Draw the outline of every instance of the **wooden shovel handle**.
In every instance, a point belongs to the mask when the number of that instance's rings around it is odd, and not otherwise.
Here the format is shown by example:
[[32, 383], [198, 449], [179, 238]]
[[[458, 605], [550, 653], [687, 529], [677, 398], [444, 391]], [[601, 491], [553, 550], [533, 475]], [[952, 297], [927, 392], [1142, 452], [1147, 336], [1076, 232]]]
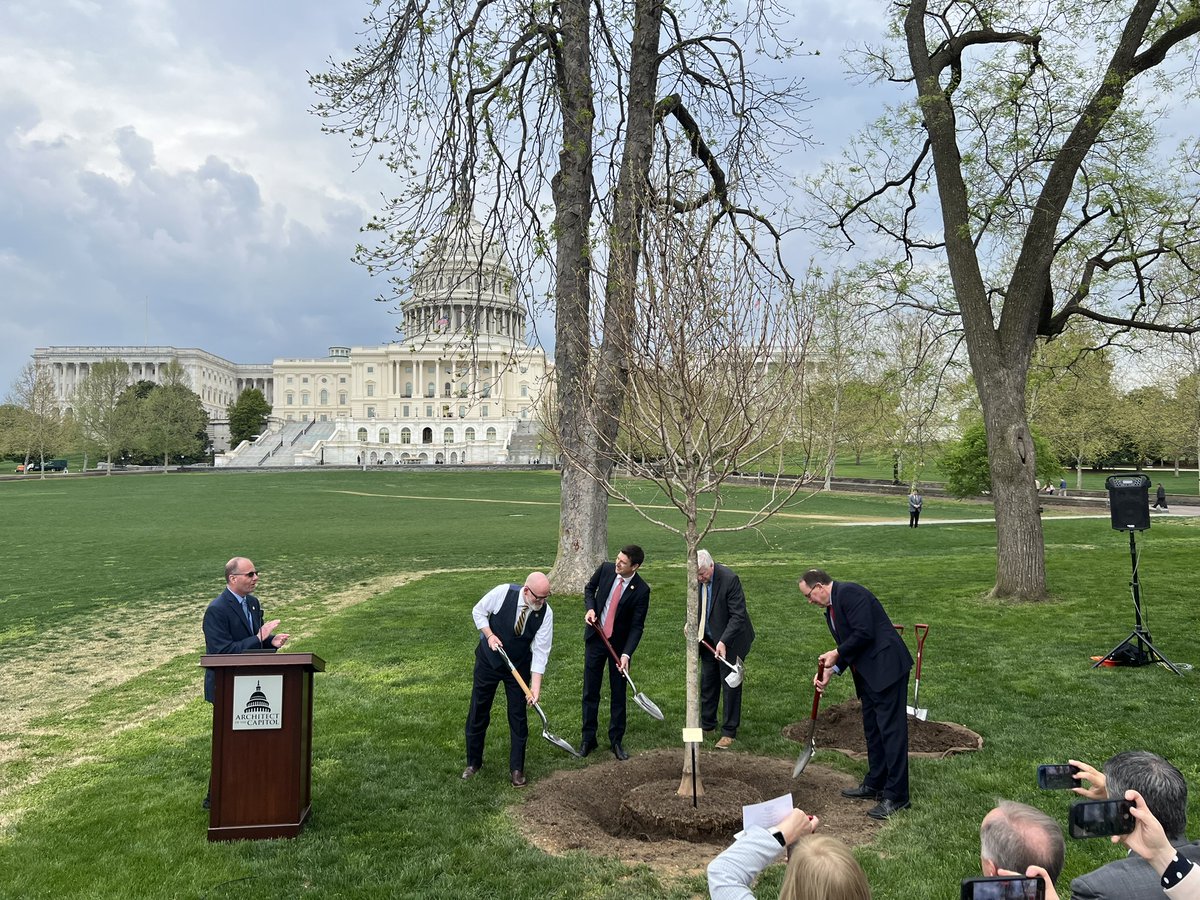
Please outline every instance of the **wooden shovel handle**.
[[[820, 691], [815, 689], [814, 694], [811, 716], [812, 721], [816, 719], [817, 715], [820, 698]], [[823, 661], [818, 660], [817, 677], [818, 681], [822, 677], [824, 670], [824, 666]]]

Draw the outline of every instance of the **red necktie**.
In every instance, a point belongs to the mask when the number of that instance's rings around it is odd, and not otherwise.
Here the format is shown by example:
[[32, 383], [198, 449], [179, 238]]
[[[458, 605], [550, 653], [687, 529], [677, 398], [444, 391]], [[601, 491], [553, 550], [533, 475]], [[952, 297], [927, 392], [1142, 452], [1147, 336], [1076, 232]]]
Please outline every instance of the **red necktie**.
[[604, 619], [602, 626], [602, 632], [606, 638], [611, 638], [615, 621], [617, 609], [620, 601], [624, 584], [623, 579], [617, 578], [611, 595], [605, 610]]

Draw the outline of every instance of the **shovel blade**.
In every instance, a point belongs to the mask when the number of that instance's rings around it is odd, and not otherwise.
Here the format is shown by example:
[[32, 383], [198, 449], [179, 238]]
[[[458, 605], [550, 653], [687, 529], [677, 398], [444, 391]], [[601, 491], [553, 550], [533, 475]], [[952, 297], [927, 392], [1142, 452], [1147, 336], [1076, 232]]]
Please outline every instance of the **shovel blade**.
[[547, 730], [543, 730], [543, 737], [550, 742], [574, 756], [578, 758], [582, 756], [572, 745], [565, 740], [553, 734]]
[[634, 694], [634, 700], [636, 704], [656, 720], [663, 721], [664, 717], [658, 706], [643, 693], [639, 692]]
[[918, 720], [922, 721], [926, 721], [928, 716], [928, 709], [922, 708], [918, 708], [915, 712], [915, 716]]
[[724, 679], [726, 684], [731, 688], [738, 688], [742, 683], [743, 679], [740, 671], [732, 671]]
[[795, 778], [802, 774], [813, 756], [815, 751], [815, 744], [810, 744], [800, 755], [796, 762], [793, 770], [792, 777]]

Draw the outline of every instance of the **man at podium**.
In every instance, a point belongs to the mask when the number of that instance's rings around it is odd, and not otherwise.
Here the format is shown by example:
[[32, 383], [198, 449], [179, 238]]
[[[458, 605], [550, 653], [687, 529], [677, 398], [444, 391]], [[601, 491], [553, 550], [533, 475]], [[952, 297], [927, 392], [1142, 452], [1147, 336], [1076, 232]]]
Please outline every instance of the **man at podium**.
[[[259, 579], [259, 573], [250, 559], [235, 557], [227, 562], [225, 569], [225, 590], [208, 605], [203, 618], [203, 630], [207, 654], [224, 654], [250, 652], [276, 652], [287, 642], [289, 635], [273, 633], [280, 623], [278, 619], [266, 622], [258, 599], [253, 593]], [[213, 703], [215, 691], [216, 673], [212, 668], [205, 671], [204, 693], [206, 702]], [[210, 808], [211, 788], [203, 803], [203, 808]]]

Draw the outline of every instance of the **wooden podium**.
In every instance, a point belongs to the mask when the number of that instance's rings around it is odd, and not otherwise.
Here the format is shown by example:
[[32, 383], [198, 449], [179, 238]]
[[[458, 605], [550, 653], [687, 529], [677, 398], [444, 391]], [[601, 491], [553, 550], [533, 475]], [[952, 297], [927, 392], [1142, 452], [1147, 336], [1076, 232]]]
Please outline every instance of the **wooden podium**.
[[216, 672], [213, 720], [209, 841], [294, 837], [300, 832], [311, 808], [312, 673], [325, 670], [325, 662], [313, 653], [252, 653], [203, 655], [200, 665]]

